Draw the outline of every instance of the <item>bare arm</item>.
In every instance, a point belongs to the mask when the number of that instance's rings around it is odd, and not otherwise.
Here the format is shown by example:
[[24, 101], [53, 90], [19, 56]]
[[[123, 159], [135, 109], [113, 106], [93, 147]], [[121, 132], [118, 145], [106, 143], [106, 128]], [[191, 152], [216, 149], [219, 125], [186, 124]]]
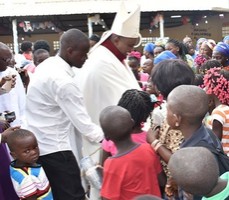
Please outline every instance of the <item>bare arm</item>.
[[222, 140], [223, 126], [218, 120], [213, 120], [213, 122], [212, 129], [215, 134], [216, 134], [220, 141]]
[[[157, 152], [162, 159], [163, 159], [167, 164], [172, 154], [172, 152], [163, 145], [161, 146], [157, 149]], [[147, 142], [151, 144], [158, 138], [159, 128], [155, 128], [157, 129], [152, 130], [154, 129], [149, 129], [147, 135]]]
[[111, 156], [112, 155], [108, 152], [103, 150], [102, 153], [102, 166], [104, 166], [104, 163], [107, 158]]

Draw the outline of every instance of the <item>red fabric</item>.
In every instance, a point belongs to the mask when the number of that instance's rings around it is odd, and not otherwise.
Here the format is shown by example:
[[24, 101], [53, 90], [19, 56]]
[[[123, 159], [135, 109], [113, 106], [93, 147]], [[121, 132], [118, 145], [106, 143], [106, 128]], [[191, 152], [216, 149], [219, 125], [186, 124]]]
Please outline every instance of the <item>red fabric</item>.
[[160, 162], [158, 157], [154, 150], [150, 146], [149, 144], [141, 144], [131, 151], [124, 155], [115, 157], [111, 157], [106, 160], [104, 166], [104, 174], [103, 183], [101, 191], [101, 196], [108, 199], [117, 200], [129, 200], [139, 195], [146, 194], [151, 194], [156, 196], [161, 197], [157, 176], [162, 170]]
[[113, 53], [120, 61], [120, 62], [124, 62], [123, 61], [126, 57], [126, 55], [123, 55], [114, 45], [114, 44], [108, 39], [104, 41], [101, 45], [105, 47]]

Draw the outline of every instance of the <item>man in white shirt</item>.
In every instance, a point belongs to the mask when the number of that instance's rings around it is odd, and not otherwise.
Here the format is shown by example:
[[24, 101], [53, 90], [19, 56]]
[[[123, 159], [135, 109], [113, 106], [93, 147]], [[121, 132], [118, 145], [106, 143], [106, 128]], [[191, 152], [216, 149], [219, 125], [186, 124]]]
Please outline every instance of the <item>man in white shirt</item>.
[[29, 85], [27, 96], [27, 107], [26, 111], [28, 122], [28, 129], [32, 131], [36, 136], [40, 150], [40, 156], [39, 161], [42, 165], [50, 182], [52, 188], [54, 199], [63, 200], [76, 200], [84, 199], [84, 191], [81, 184], [80, 172], [75, 158], [72, 152], [69, 137], [74, 130], [74, 127], [86, 137], [89, 141], [99, 143], [103, 138], [103, 134], [100, 127], [92, 123], [84, 107], [82, 95], [78, 87], [72, 67], [81, 68], [87, 58], [87, 54], [89, 50], [89, 41], [87, 36], [77, 29], [70, 29], [61, 36], [60, 43], [60, 50], [58, 55], [49, 58], [42, 62], [36, 70], [34, 76]]

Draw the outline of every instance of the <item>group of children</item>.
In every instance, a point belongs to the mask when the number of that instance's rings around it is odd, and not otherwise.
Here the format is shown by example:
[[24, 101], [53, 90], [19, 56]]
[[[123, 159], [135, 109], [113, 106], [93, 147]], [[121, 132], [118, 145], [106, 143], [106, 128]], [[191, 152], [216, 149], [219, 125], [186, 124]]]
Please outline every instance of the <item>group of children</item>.
[[[145, 91], [131, 89], [124, 92], [117, 105], [106, 107], [100, 114], [100, 124], [106, 137], [102, 142], [103, 154], [102, 158], [103, 172], [103, 181], [101, 195], [103, 199], [119, 200], [142, 199], [191, 199], [202, 199], [219, 200], [229, 198], [228, 172], [220, 168], [220, 160], [204, 147], [203, 143], [221, 149], [221, 142], [224, 153], [229, 154], [229, 87], [229, 71], [223, 69], [214, 62], [209, 61], [209, 65], [213, 63], [212, 67], [202, 66], [203, 78], [202, 87], [194, 86], [194, 72], [185, 62], [178, 59], [162, 61], [153, 67], [152, 59], [148, 59], [145, 64], [149, 63], [144, 72], [148, 74], [148, 80], [160, 93], [164, 99], [163, 104], [155, 109], [155, 101], [150, 94], [149, 89]], [[14, 159], [10, 165], [11, 178], [17, 195], [22, 199], [53, 199], [49, 182], [41, 165], [37, 164], [39, 149], [35, 136], [29, 130], [19, 129], [10, 134], [7, 140], [11, 155]], [[208, 113], [211, 117], [208, 125], [215, 134], [216, 145], [211, 136], [211, 132], [203, 125]], [[153, 118], [152, 125], [156, 126], [147, 132], [144, 125], [149, 118]], [[135, 52], [131, 56], [140, 58]]]

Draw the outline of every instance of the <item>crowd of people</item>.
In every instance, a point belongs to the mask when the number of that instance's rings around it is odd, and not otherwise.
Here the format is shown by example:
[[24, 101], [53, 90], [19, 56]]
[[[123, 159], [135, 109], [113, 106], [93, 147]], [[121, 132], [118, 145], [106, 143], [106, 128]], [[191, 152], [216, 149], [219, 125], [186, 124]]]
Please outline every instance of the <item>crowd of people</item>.
[[[122, 3], [114, 19], [112, 27], [100, 37], [95, 34], [89, 37], [77, 29], [69, 29], [60, 36], [60, 47], [56, 55], [51, 56], [48, 42], [40, 39], [34, 43], [26, 41], [21, 44], [21, 54], [14, 56], [6, 44], [0, 42], [0, 133], [0, 200], [36, 199], [53, 200], [81, 200], [85, 199], [96, 200], [154, 200], [162, 199], [169, 200], [218, 200], [229, 199], [229, 85], [229, 36], [217, 42], [210, 38], [200, 38], [196, 42], [186, 35], [182, 41], [171, 38], [165, 43], [158, 41], [145, 44], [142, 53], [136, 50], [141, 41], [140, 30], [140, 7], [138, 6], [129, 13]], [[88, 164], [84, 162], [90, 162], [90, 168], [83, 172], [83, 166]], [[101, 176], [99, 169], [103, 171]]]

